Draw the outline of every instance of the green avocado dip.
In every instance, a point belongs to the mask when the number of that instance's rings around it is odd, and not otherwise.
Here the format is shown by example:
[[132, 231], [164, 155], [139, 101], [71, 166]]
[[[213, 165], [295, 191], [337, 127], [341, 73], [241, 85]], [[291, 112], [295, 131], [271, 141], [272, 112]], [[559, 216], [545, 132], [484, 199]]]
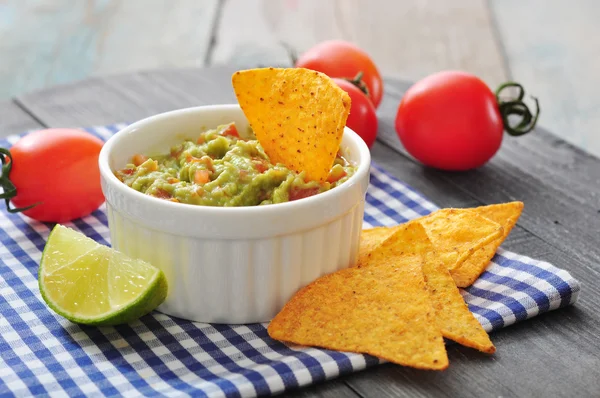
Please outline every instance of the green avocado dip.
[[268, 157], [259, 143], [250, 131], [247, 138], [241, 138], [234, 123], [230, 123], [201, 133], [197, 140], [186, 140], [180, 144], [172, 147], [169, 154], [155, 156], [135, 155], [126, 167], [116, 172], [117, 178], [130, 187], [145, 194], [170, 201], [196, 205], [213, 206], [249, 206], [275, 204], [296, 200], [327, 191], [343, 183], [356, 171], [356, 167], [346, 160], [338, 153], [326, 182], [305, 181], [304, 172], [297, 173], [280, 164], [271, 164]]

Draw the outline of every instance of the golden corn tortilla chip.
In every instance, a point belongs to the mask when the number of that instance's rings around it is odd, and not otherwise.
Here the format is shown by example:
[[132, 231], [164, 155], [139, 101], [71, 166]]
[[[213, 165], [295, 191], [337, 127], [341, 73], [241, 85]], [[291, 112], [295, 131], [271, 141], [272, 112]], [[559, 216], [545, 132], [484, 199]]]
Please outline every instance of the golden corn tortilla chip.
[[457, 286], [462, 287], [470, 286], [485, 270], [499, 247], [506, 238], [518, 220], [522, 212], [524, 205], [522, 202], [505, 203], [479, 207], [471, 209], [464, 209], [465, 212], [470, 212], [475, 213], [499, 224], [503, 226], [503, 234], [499, 237], [484, 245], [476, 250], [461, 263], [455, 265], [450, 272]]
[[[425, 216], [410, 221], [407, 223], [420, 223], [425, 229], [437, 252], [449, 269], [453, 268], [469, 257], [480, 248], [502, 236], [502, 225], [472, 212], [465, 212], [461, 209], [442, 209]], [[368, 253], [376, 248], [394, 233], [400, 226], [408, 224], [401, 224], [397, 226], [391, 227], [379, 227], [368, 229], [362, 231], [359, 251], [358, 264], [363, 263]]]
[[351, 104], [350, 96], [335, 84], [329, 77], [322, 73], [302, 68], [262, 68], [235, 72], [232, 77], [232, 84], [239, 103], [251, 126], [258, 140], [273, 164], [280, 163], [299, 173], [303, 171], [308, 180], [323, 181], [327, 178], [339, 149]]
[[483, 352], [491, 354], [495, 352], [495, 348], [488, 335], [469, 309], [448, 270], [445, 264], [432, 252], [427, 255], [422, 268], [426, 283], [436, 315], [436, 319], [443, 336], [465, 346], [473, 348]]
[[474, 212], [461, 211], [461, 209], [440, 209], [431, 214], [411, 221], [420, 223], [425, 229], [438, 255], [446, 265], [448, 269], [452, 269], [462, 262], [478, 249], [503, 235], [503, 229], [501, 225]]
[[[447, 265], [457, 286], [462, 287], [470, 286], [485, 270], [500, 245], [511, 231], [519, 217], [523, 208], [523, 202], [512, 202], [501, 204], [464, 209], [447, 209], [439, 210], [428, 215], [409, 222], [419, 222], [425, 226], [429, 237], [434, 244], [435, 249]], [[393, 227], [380, 227], [364, 230], [361, 236], [361, 242], [358, 263], [364, 262], [367, 254], [378, 246], [393, 233], [398, 226]], [[491, 231], [497, 228], [496, 224], [503, 228], [499, 231]]]
[[360, 240], [359, 252], [358, 257], [357, 264], [360, 264], [364, 262], [368, 254], [379, 246], [397, 230], [397, 227], [376, 227], [374, 228], [366, 229], [362, 230]]
[[410, 224], [400, 229], [369, 255], [369, 265], [352, 267], [321, 277], [298, 292], [275, 317], [268, 326], [268, 334], [275, 339], [302, 345], [323, 347], [329, 349], [370, 354], [398, 364], [423, 369], [444, 370], [449, 364], [442, 335], [437, 324], [421, 268], [426, 253], [433, 248], [420, 224]]

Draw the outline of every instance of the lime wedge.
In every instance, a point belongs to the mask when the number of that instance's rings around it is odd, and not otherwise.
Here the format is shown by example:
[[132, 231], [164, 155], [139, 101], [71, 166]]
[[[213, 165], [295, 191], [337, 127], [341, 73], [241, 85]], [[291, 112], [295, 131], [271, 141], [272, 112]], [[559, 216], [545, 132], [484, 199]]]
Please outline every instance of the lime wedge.
[[130, 322], [150, 312], [163, 302], [167, 293], [167, 281], [162, 271], [146, 262], [138, 259], [132, 259], [121, 253], [97, 242], [70, 228], [57, 224], [51, 232], [43, 252], [38, 275], [39, 288], [43, 298], [50, 308], [72, 322], [91, 325], [115, 325]]

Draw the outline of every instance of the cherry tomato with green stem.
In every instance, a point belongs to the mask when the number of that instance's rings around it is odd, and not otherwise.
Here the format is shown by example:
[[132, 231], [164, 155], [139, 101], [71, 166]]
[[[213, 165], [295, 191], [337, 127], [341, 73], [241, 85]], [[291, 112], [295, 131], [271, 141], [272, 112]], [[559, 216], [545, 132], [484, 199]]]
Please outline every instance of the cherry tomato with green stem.
[[[535, 126], [539, 116], [539, 103], [535, 97], [536, 113], [532, 113], [524, 102], [524, 88], [519, 84], [511, 82], [501, 85], [494, 94], [480, 78], [468, 73], [459, 71], [443, 71], [424, 78], [410, 87], [404, 95], [398, 107], [395, 122], [396, 131], [406, 150], [415, 158], [426, 166], [452, 171], [462, 171], [477, 168], [483, 165], [493, 157], [501, 146], [504, 131], [513, 136], [523, 135], [531, 131]], [[518, 94], [513, 98], [504, 98], [499, 94], [507, 88], [517, 88]], [[514, 123], [514, 117], [519, 120]]]
[[[69, 129], [46, 129], [33, 132], [20, 139], [10, 149], [0, 148], [0, 159], [2, 163], [2, 174], [0, 184], [4, 190], [0, 198], [5, 200], [8, 211], [12, 213], [20, 212], [39, 221], [61, 223], [88, 215], [105, 201], [101, 188], [98, 160], [103, 141], [91, 134], [81, 130]], [[11, 207], [11, 202], [16, 207]]]
[[366, 52], [355, 45], [349, 42], [338, 40], [331, 40], [319, 43], [305, 52], [294, 62], [295, 66], [315, 70], [321, 72], [332, 78], [343, 78], [352, 79], [362, 72], [362, 80], [368, 96], [376, 109], [381, 102], [383, 94], [383, 83], [381, 75], [377, 67], [371, 58]]

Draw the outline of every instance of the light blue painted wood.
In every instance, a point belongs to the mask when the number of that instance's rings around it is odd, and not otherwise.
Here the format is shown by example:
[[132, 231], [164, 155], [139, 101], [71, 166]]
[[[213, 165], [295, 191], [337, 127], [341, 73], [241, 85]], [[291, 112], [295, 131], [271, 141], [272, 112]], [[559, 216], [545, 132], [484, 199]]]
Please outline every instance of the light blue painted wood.
[[[483, 0], [462, 0], [450, 3], [442, 0], [414, 0], [402, 2], [346, 0], [342, 2], [302, 1], [226, 0], [212, 62], [245, 66], [286, 63], [288, 56], [278, 41], [285, 41], [302, 51], [320, 40], [337, 37], [354, 41], [372, 54], [384, 74], [414, 80], [440, 69], [456, 68], [470, 71], [480, 76], [493, 87], [507, 78], [497, 42], [493, 41], [491, 22]], [[61, 83], [66, 83], [92, 76], [156, 68], [203, 66], [216, 16], [219, 0], [0, 0], [0, 99]], [[600, 13], [600, 0], [582, 0], [570, 2], [558, 0], [503, 0], [489, 2], [512, 75], [540, 98], [543, 110], [540, 123], [566, 140], [600, 156], [600, 97], [597, 93], [600, 81], [600, 26], [596, 20]]]
[[95, 75], [124, 72], [161, 67], [202, 65], [206, 54], [217, 9], [218, 0], [27, 0], [0, 0], [0, 98], [7, 98], [26, 92], [57, 84], [70, 82]]
[[311, 0], [227, 0], [224, 4], [217, 42], [212, 59], [214, 63], [245, 67], [260, 64], [282, 64], [290, 59], [280, 42], [285, 42], [300, 52], [304, 51], [321, 41], [331, 39], [343, 39], [353, 42], [368, 52], [384, 75], [409, 80], [415, 80], [444, 69], [459, 69], [468, 71], [482, 77], [489, 85], [496, 86], [506, 80], [502, 55], [496, 42], [486, 0], [339, 0], [335, 1]]
[[596, 0], [563, 1], [559, 0], [503, 0], [501, 1], [490, 1], [506, 53], [510, 70], [514, 79], [522, 83], [529, 92], [539, 97], [542, 108], [540, 124], [565, 140], [600, 157], [600, 25], [598, 21], [600, 14], [600, 2]]

